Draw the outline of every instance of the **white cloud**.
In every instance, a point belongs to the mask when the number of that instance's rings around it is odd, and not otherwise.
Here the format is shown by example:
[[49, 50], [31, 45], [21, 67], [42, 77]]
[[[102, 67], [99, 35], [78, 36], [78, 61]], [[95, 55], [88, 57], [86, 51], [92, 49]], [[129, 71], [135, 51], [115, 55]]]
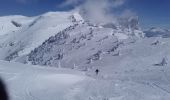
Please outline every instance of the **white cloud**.
[[115, 8], [117, 8], [121, 6], [125, 3], [126, 0], [65, 0], [65, 2], [61, 5], [62, 7], [69, 6], [74, 6], [81, 11], [85, 13], [85, 15], [84, 13], [86, 19], [90, 20], [91, 22], [100, 23], [105, 23], [110, 22], [115, 20], [115, 16], [113, 12], [111, 11]]
[[[79, 10], [83, 16], [85, 18], [83, 19], [90, 20], [91, 22], [98, 23], [102, 23], [115, 22], [117, 14], [116, 16], [114, 13], [114, 9], [116, 9], [120, 7], [125, 4], [125, 2], [128, 0], [64, 0], [64, 3], [63, 3], [59, 6], [65, 8], [63, 7], [72, 6], [76, 8], [74, 9], [79, 9]], [[15, 0], [20, 3], [25, 3], [34, 2], [41, 1], [39, 0]], [[123, 13], [127, 14], [125, 13], [127, 13], [127, 11]], [[130, 11], [128, 12], [129, 14], [130, 12]]]
[[83, 1], [87, 1], [85, 0], [65, 0], [65, 2], [60, 6], [67, 6], [72, 5], [76, 5]]
[[[124, 4], [126, 0], [65, 0], [65, 2], [61, 5], [66, 6], [71, 5], [75, 5], [88, 2], [95, 2], [93, 1], [100, 2], [109, 2], [112, 6], [116, 7], [120, 6]], [[94, 3], [94, 5], [95, 5], [95, 4]]]
[[103, 23], [107, 22], [112, 21], [114, 20], [113, 13], [110, 13], [110, 8], [111, 6], [109, 2], [105, 0], [87, 0], [87, 2], [86, 2], [81, 6], [80, 6], [86, 14], [85, 15], [87, 16], [84, 16], [92, 22], [97, 23]]
[[126, 0], [112, 0], [114, 1], [113, 5], [114, 7], [118, 7], [124, 4]]
[[136, 17], [137, 16], [136, 13], [135, 13], [128, 9], [126, 9], [121, 13], [120, 17], [125, 18]]

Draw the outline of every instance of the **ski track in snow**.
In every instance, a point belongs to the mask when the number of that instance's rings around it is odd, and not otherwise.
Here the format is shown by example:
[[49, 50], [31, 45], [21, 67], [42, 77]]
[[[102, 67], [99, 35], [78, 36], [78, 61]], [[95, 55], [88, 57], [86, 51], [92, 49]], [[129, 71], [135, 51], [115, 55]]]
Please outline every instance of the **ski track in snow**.
[[[84, 76], [86, 75], [82, 72], [66, 69], [61, 69], [43, 67], [29, 65], [19, 64], [20, 63], [6, 62], [0, 61], [0, 75], [5, 81], [8, 87], [8, 89], [10, 93], [11, 100], [81, 100], [134, 100], [138, 99], [139, 100], [168, 100], [170, 96], [170, 92], [167, 88], [163, 87], [163, 83], [157, 83], [156, 81], [150, 80], [146, 80], [142, 79], [142, 76], [136, 76], [138, 74], [134, 74], [131, 78], [126, 78], [123, 76], [118, 77], [113, 80], [109, 79], [102, 79], [102, 75], [98, 77], [99, 76], [94, 76], [94, 78], [90, 78], [89, 76]], [[163, 72], [161, 71], [163, 76], [162, 77], [169, 83], [167, 75], [164, 74], [168, 72]], [[140, 78], [141, 79], [137, 80], [134, 76], [139, 78], [140, 77]], [[126, 76], [128, 77], [128, 73]], [[120, 78], [123, 77], [125, 78]]]
[[[57, 100], [53, 98], [55, 98], [58, 96], [60, 97], [64, 97], [64, 94], [67, 94], [67, 92], [72, 96], [73, 96], [77, 93], [73, 94], [78, 90], [76, 89], [70, 90], [70, 87], [77, 83], [85, 80], [87, 78], [82, 73], [71, 70], [62, 69], [58, 70], [54, 69], [50, 69], [50, 68], [46, 71], [40, 68], [34, 68], [32, 71], [31, 66], [26, 66], [29, 68], [24, 67], [22, 64], [20, 65], [9, 64], [9, 65], [7, 69], [6, 66], [3, 66], [4, 62], [0, 66], [1, 69], [0, 72], [1, 77], [4, 79], [7, 84], [8, 85], [11, 97], [12, 100], [47, 100], [47, 98], [52, 98], [49, 100]], [[50, 93], [56, 94], [57, 96], [54, 95], [54, 97], [52, 97], [52, 95]], [[14, 71], [8, 68], [14, 68]], [[63, 95], [58, 95], [57, 93], [61, 94]], [[78, 74], [74, 74], [74, 72], [76, 73]], [[7, 75], [11, 75], [10, 77]], [[55, 71], [55, 70], [56, 70], [56, 74]], [[52, 70], [52, 74], [51, 72]]]

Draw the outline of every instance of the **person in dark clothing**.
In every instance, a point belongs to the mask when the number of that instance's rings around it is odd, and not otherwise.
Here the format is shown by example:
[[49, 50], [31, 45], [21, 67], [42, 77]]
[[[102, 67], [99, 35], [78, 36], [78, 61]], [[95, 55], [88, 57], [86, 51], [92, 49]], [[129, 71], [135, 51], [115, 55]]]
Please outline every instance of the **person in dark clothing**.
[[8, 96], [5, 85], [4, 84], [0, 78], [0, 100], [9, 100]]
[[97, 76], [99, 72], [99, 69], [97, 69], [95, 70], [96, 74]]

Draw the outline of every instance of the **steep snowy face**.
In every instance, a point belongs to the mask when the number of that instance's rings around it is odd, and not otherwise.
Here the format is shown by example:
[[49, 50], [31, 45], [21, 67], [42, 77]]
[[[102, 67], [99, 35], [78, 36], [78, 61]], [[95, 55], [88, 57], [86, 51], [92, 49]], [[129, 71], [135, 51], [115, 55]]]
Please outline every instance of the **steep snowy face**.
[[106, 53], [110, 53], [116, 51], [116, 48], [117, 50], [119, 44], [118, 40], [116, 36], [114, 36], [113, 30], [108, 28], [101, 28], [92, 26], [87, 23], [83, 23], [81, 24], [76, 24], [60, 32], [56, 35], [52, 37], [51, 37], [47, 40], [40, 46], [31, 52], [28, 56], [27, 62], [30, 62], [35, 65], [43, 65], [61, 67], [59, 66], [66, 67], [70, 66], [69, 67], [73, 68], [77, 66], [81, 67], [82, 68], [86, 68], [86, 64], [87, 65], [101, 59], [102, 55]]
[[150, 29], [146, 31], [145, 30], [146, 36], [147, 37], [161, 37], [166, 38], [170, 37], [170, 31], [166, 29], [159, 28], [155, 27], [154, 27]]
[[[3, 27], [4, 31], [3, 30], [1, 31], [0, 32], [2, 32], [0, 38], [0, 50], [1, 56], [0, 54], [0, 59], [11, 60], [17, 57], [18, 56], [23, 56], [29, 53], [30, 53], [30, 51], [34, 49], [40, 45], [46, 40], [50, 37], [53, 36], [59, 32], [72, 25], [78, 22], [83, 22], [81, 18], [78, 14], [74, 13], [64, 12], [51, 12], [38, 16], [30, 18], [26, 17], [18, 17], [16, 18], [12, 16], [8, 17], [3, 17], [2, 20], [5, 18], [5, 19], [10, 21], [1, 22], [5, 24]], [[8, 31], [8, 35], [7, 33]]]
[[[144, 37], [144, 33], [140, 29], [137, 18], [123, 18], [117, 21], [119, 23], [95, 24], [90, 22], [83, 19], [79, 13], [71, 12], [49, 12], [42, 15], [34, 17], [24, 17], [23, 20], [16, 19], [10, 21], [10, 25], [16, 29], [16, 30], [8, 33], [8, 34], [0, 36], [0, 59], [11, 61], [12, 60], [21, 62], [26, 63], [30, 62], [33, 64], [43, 65], [56, 66], [64, 66], [64, 67], [68, 66], [75, 67], [79, 65], [83, 68], [87, 68], [85, 66], [94, 62], [102, 58], [102, 56], [108, 53], [114, 53], [119, 56], [117, 49], [121, 44], [122, 46], [121, 41], [126, 40], [133, 41], [140, 38]], [[14, 19], [13, 17], [10, 18]]]
[[119, 47], [124, 46], [123, 41], [126, 41], [133, 42], [136, 40], [136, 36], [134, 35], [131, 36], [126, 34], [125, 32], [119, 29], [115, 28], [115, 29], [111, 28], [98, 26], [90, 23], [89, 22], [85, 22], [83, 23], [77, 23], [72, 26], [71, 26], [60, 32], [54, 36], [51, 37], [47, 40], [40, 46], [32, 51], [24, 60], [21, 58], [17, 61], [25, 63], [30, 63], [34, 65], [39, 65], [48, 66], [61, 67], [77, 68], [83, 70], [88, 70], [88, 68], [90, 68], [92, 64], [94, 64], [102, 59], [106, 59], [108, 55], [111, 55], [113, 59], [115, 56], [119, 56]]

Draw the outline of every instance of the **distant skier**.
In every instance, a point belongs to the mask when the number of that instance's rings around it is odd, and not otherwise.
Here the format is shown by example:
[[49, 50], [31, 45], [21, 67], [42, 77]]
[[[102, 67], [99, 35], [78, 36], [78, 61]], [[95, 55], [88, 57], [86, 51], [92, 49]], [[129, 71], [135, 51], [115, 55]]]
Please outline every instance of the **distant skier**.
[[156, 64], [153, 65], [157, 66], [165, 66], [169, 63], [167, 63], [167, 58], [164, 57], [160, 63]]
[[96, 69], [95, 72], [97, 76], [99, 72], [99, 69]]

